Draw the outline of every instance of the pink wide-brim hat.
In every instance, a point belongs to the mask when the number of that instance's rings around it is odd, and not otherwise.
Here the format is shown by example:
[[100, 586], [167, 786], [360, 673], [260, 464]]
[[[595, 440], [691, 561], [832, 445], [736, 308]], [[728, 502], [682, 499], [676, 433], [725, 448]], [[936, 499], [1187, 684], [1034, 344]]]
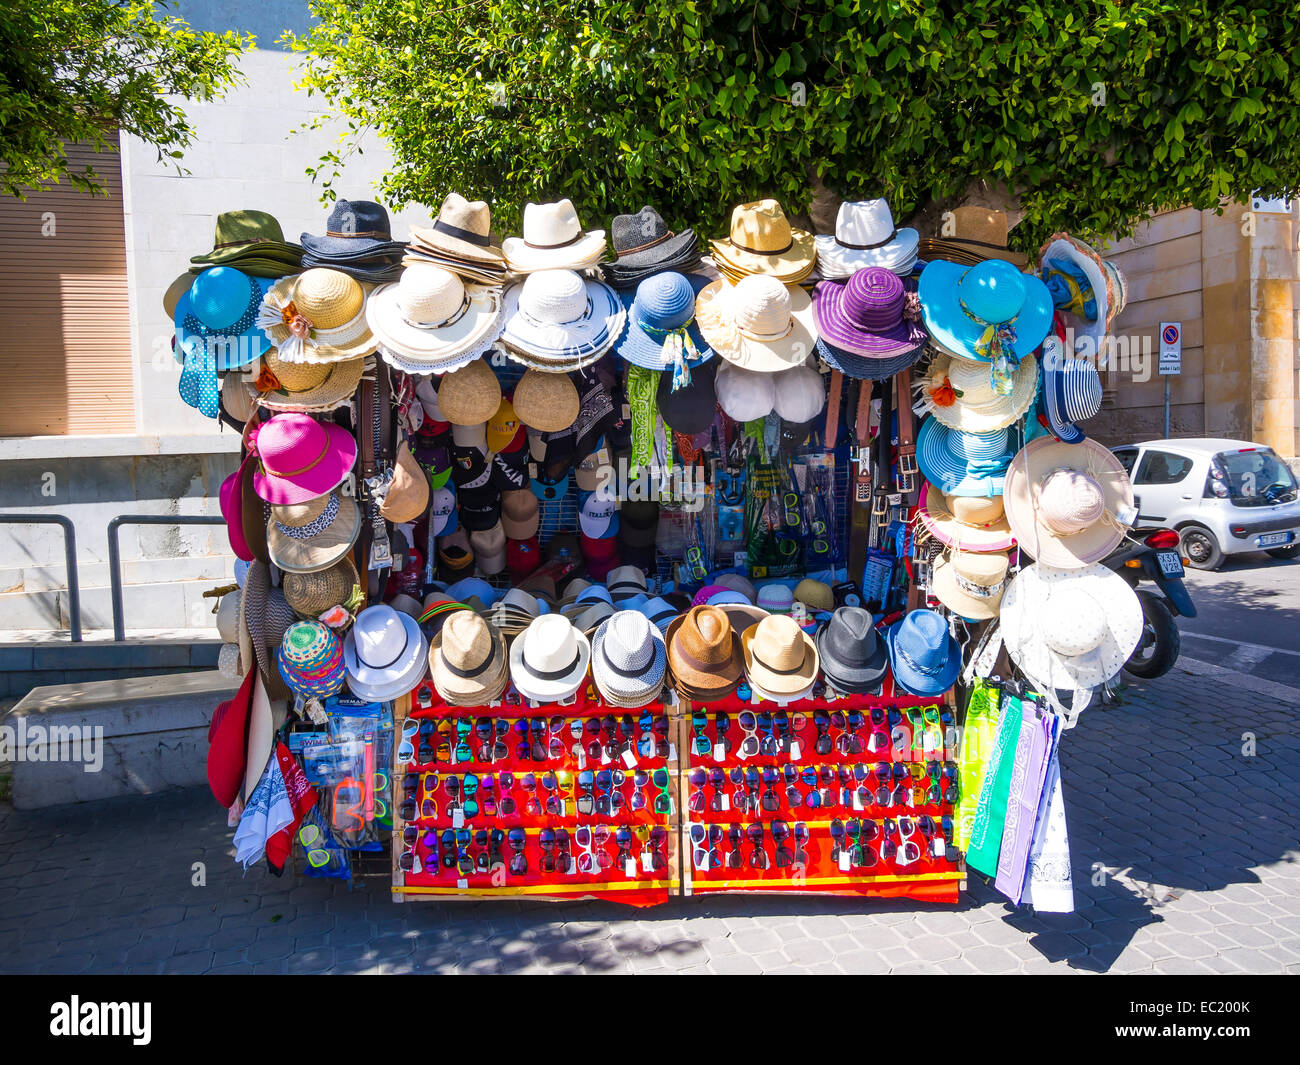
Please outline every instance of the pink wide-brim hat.
[[247, 475], [249, 462], [254, 460], [253, 454], [245, 456], [237, 470], [224, 480], [219, 490], [219, 507], [226, 524], [229, 542], [236, 557], [245, 561], [253, 561], [255, 556], [245, 536], [243, 525], [243, 509], [242, 490], [243, 478]]
[[357, 446], [351, 434], [341, 427], [329, 422], [322, 423], [305, 413], [291, 412], [277, 415], [258, 428], [254, 445], [258, 458], [258, 466], [254, 472], [254, 488], [261, 498], [275, 505], [296, 505], [329, 493], [343, 482], [356, 462]]

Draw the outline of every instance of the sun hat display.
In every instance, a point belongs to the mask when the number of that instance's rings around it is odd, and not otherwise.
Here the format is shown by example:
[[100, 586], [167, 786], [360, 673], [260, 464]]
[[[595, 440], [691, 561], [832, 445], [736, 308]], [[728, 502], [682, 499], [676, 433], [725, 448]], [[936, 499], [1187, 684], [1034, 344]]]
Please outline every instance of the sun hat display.
[[680, 387], [689, 383], [692, 369], [713, 356], [694, 319], [695, 292], [707, 284], [707, 280], [699, 275], [689, 278], [680, 273], [668, 271], [654, 274], [639, 283], [634, 292], [625, 292], [620, 296], [627, 313], [626, 329], [614, 350], [625, 361], [652, 370], [671, 371], [674, 382]]
[[258, 313], [257, 323], [278, 348], [280, 361], [292, 363], [307, 362], [327, 363], [354, 359], [375, 351], [377, 342], [365, 319], [366, 288], [353, 277], [333, 269], [317, 267], [276, 282], [265, 295]]
[[601, 269], [606, 281], [619, 290], [633, 288], [648, 276], [663, 270], [685, 272], [698, 266], [701, 258], [696, 234], [690, 228], [678, 233], [671, 231], [657, 211], [652, 206], [645, 206], [636, 214], [615, 216], [610, 227], [610, 242], [616, 257], [613, 262], [602, 264]]
[[453, 425], [472, 426], [482, 425], [496, 413], [501, 401], [501, 391], [496, 375], [484, 360], [476, 360], [444, 377], [438, 391], [439, 406], [444, 419]]
[[405, 246], [402, 242], [393, 240], [388, 212], [383, 206], [372, 201], [338, 199], [332, 208], [326, 222], [326, 232], [319, 236], [303, 232], [300, 239], [303, 247], [303, 268], [330, 267], [345, 272], [359, 281], [373, 283], [395, 280], [400, 273]]
[[735, 277], [760, 274], [769, 276], [785, 284], [794, 284], [806, 277], [811, 271], [816, 258], [816, 243], [813, 234], [792, 228], [780, 204], [775, 199], [764, 199], [739, 205], [732, 210], [729, 238], [712, 240], [710, 244], [713, 258], [720, 271]]
[[822, 672], [833, 687], [842, 694], [859, 694], [879, 691], [888, 667], [888, 654], [884, 641], [878, 638], [872, 614], [863, 608], [849, 606], [836, 609], [825, 626], [821, 628], [816, 637]]
[[877, 267], [867, 267], [856, 271], [845, 281], [824, 281], [816, 287], [813, 308], [813, 315], [818, 335], [827, 345], [850, 354], [872, 359], [895, 360], [914, 353], [918, 358], [928, 338], [920, 321], [922, 314], [917, 295], [908, 292], [901, 278], [890, 270]]
[[1095, 357], [1102, 352], [1103, 340], [1127, 302], [1127, 282], [1115, 263], [1103, 259], [1091, 245], [1067, 233], [1057, 232], [1048, 238], [1039, 251], [1038, 273], [1049, 289], [1055, 308], [1068, 315], [1075, 335], [1074, 345], [1069, 353]]
[[592, 641], [592, 676], [597, 688], [608, 703], [618, 707], [631, 709], [643, 706], [657, 699], [663, 689], [666, 667], [666, 648], [663, 634], [642, 614], [634, 610], [619, 610], [599, 624]]
[[830, 612], [834, 610], [834, 595], [829, 585], [822, 581], [804, 578], [794, 588], [792, 594], [794, 600], [803, 603], [812, 610], [820, 612]]
[[951, 355], [991, 362], [995, 391], [1010, 392], [1017, 363], [1040, 346], [1052, 326], [1053, 304], [1046, 284], [1000, 260], [990, 260], [969, 268], [937, 259], [922, 271], [918, 285], [924, 324], [932, 340]]
[[526, 698], [542, 703], [559, 702], [574, 696], [585, 682], [591, 655], [589, 638], [562, 615], [549, 613], [536, 618], [513, 642], [510, 649], [511, 679], [516, 689]]
[[927, 483], [921, 495], [923, 501], [917, 512], [918, 518], [927, 530], [941, 543], [970, 552], [1006, 551], [1016, 544], [1006, 519], [1003, 496], [946, 496], [935, 486]]
[[416, 620], [386, 604], [376, 604], [359, 612], [345, 639], [343, 648], [349, 689], [361, 698], [376, 702], [386, 701], [413, 690], [426, 672], [427, 642]]
[[234, 266], [244, 272], [258, 277], [277, 278], [299, 270], [303, 248], [286, 242], [279, 222], [271, 214], [253, 209], [219, 213], [216, 220], [213, 250], [191, 258], [191, 271], [197, 273], [210, 266]]
[[223, 372], [252, 364], [272, 346], [257, 324], [263, 298], [271, 287], [271, 282], [228, 266], [222, 266], [205, 270], [192, 279], [192, 284], [177, 303], [173, 317], [177, 357], [210, 356], [213, 369]]
[[1008, 523], [1021, 548], [1042, 564], [1065, 569], [1082, 567], [1100, 561], [1118, 545], [1135, 518], [1133, 486], [1120, 460], [1104, 447], [1089, 438], [1078, 444], [1065, 444], [1045, 435], [1032, 441], [1016, 455], [1007, 471], [1004, 498]]
[[306, 363], [289, 363], [280, 359], [277, 348], [271, 348], [262, 355], [263, 372], [255, 382], [247, 382], [244, 387], [244, 395], [255, 396], [256, 405], [277, 411], [327, 412], [347, 405], [360, 384], [366, 365], [364, 357], [328, 364]]
[[1003, 492], [1003, 481], [1014, 450], [1013, 437], [1009, 428], [982, 433], [969, 433], [951, 429], [935, 418], [929, 417], [923, 421], [916, 440], [916, 461], [924, 478], [946, 495], [965, 496], [983, 496], [998, 495]]
[[945, 607], [967, 620], [984, 620], [998, 615], [1007, 580], [1009, 565], [1008, 556], [1002, 552], [970, 552], [955, 548], [935, 560], [933, 567], [931, 591]]
[[740, 682], [743, 666], [743, 655], [740, 639], [733, 629], [727, 615], [721, 608], [703, 605], [693, 607], [670, 623], [666, 633], [667, 658], [675, 689], [684, 697], [696, 701], [709, 701], [730, 695]]
[[513, 393], [513, 403], [516, 414], [524, 425], [541, 432], [559, 432], [572, 426], [580, 414], [580, 400], [576, 387], [567, 375], [528, 370], [518, 382]]
[[334, 491], [298, 504], [272, 506], [267, 529], [267, 543], [271, 559], [281, 570], [293, 572], [309, 572], [329, 568], [350, 551], [359, 534], [361, 522], [359, 509], [354, 501]]
[[627, 315], [617, 293], [603, 282], [585, 278], [574, 270], [547, 269], [535, 271], [506, 290], [503, 315], [505, 323], [499, 338], [514, 359], [529, 367], [551, 372], [569, 372], [592, 364], [615, 344], [624, 330]]
[[288, 627], [277, 653], [277, 663], [281, 676], [290, 690], [297, 696], [322, 699], [341, 690], [346, 677], [342, 649], [336, 636], [328, 627], [317, 621], [299, 621]]
[[764, 418], [774, 409], [776, 398], [776, 386], [778, 375], [743, 369], [726, 361], [719, 368], [715, 384], [718, 404], [726, 415], [738, 423]]
[[802, 423], [810, 421], [825, 409], [827, 396], [827, 381], [815, 367], [804, 365], [772, 376], [774, 388], [774, 401], [773, 408], [778, 416], [789, 422]]
[[819, 670], [819, 655], [812, 637], [805, 633], [793, 619], [785, 615], [770, 615], [742, 633], [742, 642], [746, 677], [757, 694], [787, 697], [804, 691], [815, 681]]
[[891, 668], [896, 684], [905, 691], [916, 696], [935, 697], [943, 694], [953, 685], [962, 667], [961, 647], [950, 634], [947, 620], [937, 611], [916, 608], [885, 630]]
[[504, 239], [503, 250], [508, 267], [515, 274], [551, 269], [582, 270], [596, 265], [605, 251], [606, 239], [604, 230], [584, 231], [572, 202], [566, 198], [554, 203], [537, 204], [530, 202], [525, 205], [523, 216], [523, 236]]
[[447, 373], [478, 359], [493, 346], [503, 325], [501, 291], [497, 287], [464, 282], [457, 274], [432, 264], [407, 265], [397, 282], [374, 289], [367, 301], [365, 315], [383, 359], [396, 368], [412, 374]]
[[1002, 602], [1000, 627], [1010, 658], [1035, 687], [1060, 690], [1087, 689], [1104, 684], [1117, 675], [1135, 649], [1142, 633], [1143, 615], [1139, 597], [1121, 576], [1100, 563], [1067, 570], [1036, 563], [1021, 570], [1008, 586]]
[[724, 279], [711, 283], [699, 293], [696, 303], [696, 318], [704, 338], [719, 355], [742, 368], [762, 372], [777, 372], [801, 365], [814, 348], [816, 333], [812, 301], [804, 290], [786, 286], [770, 276], [756, 275], [745, 278], [733, 285]]
[[296, 613], [310, 617], [319, 618], [336, 606], [345, 605], [352, 599], [360, 582], [356, 567], [350, 555], [345, 555], [329, 567], [321, 570], [306, 572], [285, 572], [282, 582], [282, 589], [286, 602]]
[[972, 205], [966, 205], [954, 209], [949, 217], [945, 217], [944, 235], [938, 238], [921, 240], [918, 247], [919, 258], [927, 261], [944, 260], [970, 266], [989, 260], [998, 259], [1023, 268], [1027, 262], [1027, 255], [1008, 250], [1009, 223], [1007, 214], [1003, 211]]
[[281, 505], [296, 505], [331, 492], [344, 481], [356, 461], [357, 445], [351, 434], [338, 424], [319, 422], [306, 413], [289, 412], [278, 414], [259, 426], [253, 439], [259, 463], [253, 474], [253, 484], [258, 495], [269, 503]]
[[1100, 412], [1103, 395], [1103, 387], [1096, 365], [1089, 359], [1072, 356], [1061, 356], [1058, 341], [1049, 353], [1049, 344], [1044, 344], [1042, 391], [1043, 407], [1051, 432], [1065, 443], [1078, 444], [1087, 436], [1077, 423], [1094, 417]]
[[834, 234], [816, 236], [817, 268], [823, 279], [846, 278], [854, 272], [867, 267], [884, 268], [904, 277], [910, 273], [916, 261], [919, 233], [911, 228], [897, 229], [888, 202], [882, 199], [843, 202], [838, 209]]
[[412, 243], [415, 247], [429, 250], [454, 259], [466, 260], [475, 264], [504, 265], [503, 250], [492, 242], [490, 206], [484, 201], [468, 201], [458, 193], [453, 192], [447, 195], [431, 228], [412, 226]]
[[1029, 410], [1037, 391], [1038, 361], [1034, 355], [1024, 355], [1012, 376], [1009, 394], [999, 394], [993, 387], [987, 363], [953, 356], [936, 351], [925, 374], [918, 379], [916, 387], [926, 411], [950, 428], [970, 432], [988, 432], [1008, 427]]
[[794, 597], [792, 589], [786, 585], [778, 583], [769, 583], [760, 587], [755, 601], [757, 606], [771, 613], [788, 613], [793, 605]]
[[438, 633], [430, 642], [428, 656], [430, 674], [437, 692], [448, 705], [467, 706], [487, 704], [499, 699], [509, 679], [509, 660], [504, 636], [473, 611], [455, 611], [447, 617]]

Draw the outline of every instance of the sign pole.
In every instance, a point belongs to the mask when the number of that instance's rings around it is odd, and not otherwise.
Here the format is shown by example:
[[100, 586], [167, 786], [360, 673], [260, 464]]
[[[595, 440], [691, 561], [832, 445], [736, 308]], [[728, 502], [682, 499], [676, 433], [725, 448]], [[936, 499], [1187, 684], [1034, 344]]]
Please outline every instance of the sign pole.
[[1164, 379], [1164, 437], [1169, 439], [1171, 431], [1171, 378], [1180, 374], [1182, 339], [1180, 322], [1161, 322], [1160, 327], [1160, 339], [1158, 372]]
[[1170, 437], [1170, 410], [1171, 388], [1170, 384], [1171, 378], [1167, 374], [1164, 381], [1164, 431], [1163, 435], [1166, 440]]

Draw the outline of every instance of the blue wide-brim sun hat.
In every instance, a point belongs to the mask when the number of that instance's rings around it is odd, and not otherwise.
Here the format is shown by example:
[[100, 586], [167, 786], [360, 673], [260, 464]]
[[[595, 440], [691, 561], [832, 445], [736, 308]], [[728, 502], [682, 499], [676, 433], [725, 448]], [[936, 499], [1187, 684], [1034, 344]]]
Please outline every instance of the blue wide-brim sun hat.
[[921, 272], [918, 287], [924, 324], [932, 340], [948, 352], [966, 358], [990, 361], [987, 356], [979, 354], [976, 346], [988, 324], [1011, 323], [1016, 335], [1012, 349], [1017, 358], [1029, 354], [1039, 347], [1051, 328], [1054, 305], [1049, 289], [1039, 278], [1021, 272], [1008, 262], [992, 259], [970, 267], [937, 259], [930, 262]]
[[1015, 437], [1010, 429], [1002, 429], [985, 433], [967, 433], [951, 429], [932, 416], [923, 420], [916, 442], [916, 462], [926, 480], [945, 494], [966, 497], [987, 497], [1002, 495], [1006, 471], [1015, 451]]
[[619, 297], [627, 311], [627, 324], [623, 334], [615, 346], [616, 353], [627, 362], [651, 370], [661, 371], [672, 367], [672, 363], [663, 356], [663, 341], [668, 332], [687, 323], [686, 331], [700, 356], [689, 364], [693, 366], [711, 359], [713, 354], [694, 320], [695, 295], [710, 282], [706, 277], [696, 274], [689, 275], [668, 271], [655, 274], [641, 281], [635, 290], [619, 292]]
[[175, 357], [182, 361], [187, 350], [194, 346], [210, 348], [215, 358], [215, 369], [220, 372], [252, 364], [272, 347], [272, 342], [255, 323], [263, 297], [274, 283], [274, 279], [254, 277], [232, 267], [218, 266], [205, 270], [196, 276], [190, 288], [178, 300], [173, 318], [176, 335]]
[[896, 684], [910, 694], [922, 697], [937, 697], [952, 687], [962, 667], [960, 646], [950, 633], [946, 620], [938, 612], [927, 609], [918, 609], [910, 612], [886, 630], [886, 640], [891, 668]]

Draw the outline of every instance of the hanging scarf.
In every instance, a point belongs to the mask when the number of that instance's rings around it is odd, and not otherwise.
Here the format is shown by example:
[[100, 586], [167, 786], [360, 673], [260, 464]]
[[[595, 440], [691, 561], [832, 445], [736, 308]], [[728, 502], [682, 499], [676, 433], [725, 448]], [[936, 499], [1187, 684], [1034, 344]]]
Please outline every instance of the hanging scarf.
[[672, 371], [671, 391], [676, 391], [691, 384], [690, 366], [701, 362], [701, 356], [689, 332], [689, 327], [694, 321], [693, 317], [685, 323], [672, 329], [658, 328], [637, 320], [637, 324], [644, 333], [661, 344], [661, 356], [666, 368]]
[[1098, 315], [1098, 308], [1092, 283], [1083, 269], [1073, 262], [1063, 259], [1051, 259], [1044, 263], [1041, 277], [1048, 288], [1056, 308], [1073, 314], [1089, 322], [1096, 322]]
[[961, 850], [967, 850], [978, 802], [989, 765], [1000, 718], [1000, 689], [986, 680], [979, 678], [973, 682], [967, 706], [959, 759], [959, 804], [954, 813], [954, 843]]
[[652, 464], [654, 457], [654, 438], [658, 418], [656, 394], [659, 376], [658, 372], [634, 365], [628, 365], [625, 383], [625, 390], [632, 421], [632, 449], [630, 475], [635, 478], [642, 466]]
[[1059, 731], [1051, 748], [1033, 845], [1031, 849], [1024, 899], [1038, 911], [1066, 913], [1074, 912], [1074, 903], [1069, 843], [1059, 764]]
[[981, 327], [982, 331], [975, 344], [975, 350], [978, 356], [992, 363], [991, 383], [994, 393], [1001, 396], [1012, 396], [1014, 389], [1014, 376], [1020, 360], [1014, 349], [1016, 339], [1015, 318], [1005, 322], [987, 322], [970, 311], [964, 303], [960, 303], [963, 313], [972, 321]]
[[1007, 808], [995, 882], [996, 888], [1018, 906], [1022, 897], [1029, 855], [1033, 840], [1054, 727], [1054, 717], [1029, 702], [1023, 715], [1014, 758]]
[[1021, 700], [1005, 692], [1002, 698], [1002, 709], [996, 738], [977, 803], [976, 811], [970, 834], [970, 845], [967, 851], [968, 866], [988, 876], [995, 876], [1002, 839], [1015, 752], [1018, 742], [1023, 714]]

